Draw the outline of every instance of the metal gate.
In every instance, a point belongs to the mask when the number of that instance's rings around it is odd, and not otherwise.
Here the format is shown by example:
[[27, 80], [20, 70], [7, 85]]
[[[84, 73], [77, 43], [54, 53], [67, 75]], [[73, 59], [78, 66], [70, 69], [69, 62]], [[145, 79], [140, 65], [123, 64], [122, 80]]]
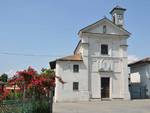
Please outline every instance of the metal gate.
[[129, 88], [131, 97], [131, 99], [146, 99], [147, 98], [146, 93], [146, 86], [139, 84], [130, 84]]

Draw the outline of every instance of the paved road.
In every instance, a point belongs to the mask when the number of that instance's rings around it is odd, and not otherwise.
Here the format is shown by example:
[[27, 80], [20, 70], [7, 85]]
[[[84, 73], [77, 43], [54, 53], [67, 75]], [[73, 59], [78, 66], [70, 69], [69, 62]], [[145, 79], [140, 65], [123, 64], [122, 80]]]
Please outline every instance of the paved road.
[[150, 100], [135, 100], [133, 101], [111, 101], [89, 102], [70, 103], [55, 103], [54, 106], [54, 113], [150, 113]]

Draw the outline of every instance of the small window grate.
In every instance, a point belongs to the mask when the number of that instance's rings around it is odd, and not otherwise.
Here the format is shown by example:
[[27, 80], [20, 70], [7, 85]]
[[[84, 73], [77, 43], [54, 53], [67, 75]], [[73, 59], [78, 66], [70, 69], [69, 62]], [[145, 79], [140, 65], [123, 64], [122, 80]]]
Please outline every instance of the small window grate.
[[73, 72], [79, 72], [79, 65], [73, 65]]

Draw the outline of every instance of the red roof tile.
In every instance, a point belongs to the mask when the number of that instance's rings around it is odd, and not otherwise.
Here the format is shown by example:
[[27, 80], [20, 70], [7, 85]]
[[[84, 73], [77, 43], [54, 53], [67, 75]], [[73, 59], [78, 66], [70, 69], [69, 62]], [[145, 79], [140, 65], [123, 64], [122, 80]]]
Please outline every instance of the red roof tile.
[[76, 54], [74, 55], [68, 56], [61, 58], [60, 58], [55, 61], [83, 61], [81, 54]]

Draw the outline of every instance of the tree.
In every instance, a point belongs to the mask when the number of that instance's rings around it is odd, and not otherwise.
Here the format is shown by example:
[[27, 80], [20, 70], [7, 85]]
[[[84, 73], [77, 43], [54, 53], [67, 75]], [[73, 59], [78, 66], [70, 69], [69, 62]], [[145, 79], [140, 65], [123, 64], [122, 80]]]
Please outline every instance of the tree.
[[8, 76], [7, 74], [3, 73], [0, 78], [2, 82], [7, 82]]
[[5, 85], [7, 81], [8, 77], [8, 75], [4, 73], [4, 75], [3, 73], [0, 77], [0, 101], [4, 99], [9, 93], [9, 91], [5, 90]]

